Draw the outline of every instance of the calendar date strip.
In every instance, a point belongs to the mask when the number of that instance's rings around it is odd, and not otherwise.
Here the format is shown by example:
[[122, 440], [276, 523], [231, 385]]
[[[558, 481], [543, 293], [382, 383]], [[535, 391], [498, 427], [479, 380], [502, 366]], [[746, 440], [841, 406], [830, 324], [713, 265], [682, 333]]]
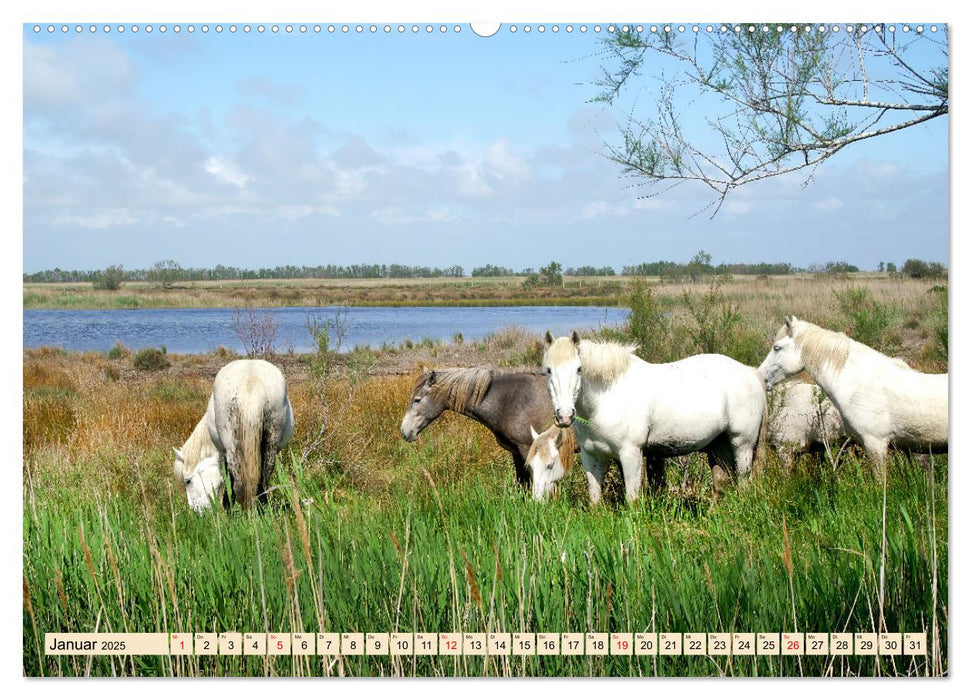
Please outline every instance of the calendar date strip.
[[238, 632], [206, 633], [46, 633], [44, 649], [47, 656], [69, 655], [262, 656], [358, 656], [381, 657], [408, 656], [705, 656], [927, 656], [927, 632], [909, 633], [790, 633], [679, 633], [581, 633], [503, 633], [430, 633], [354, 633], [260, 633]]

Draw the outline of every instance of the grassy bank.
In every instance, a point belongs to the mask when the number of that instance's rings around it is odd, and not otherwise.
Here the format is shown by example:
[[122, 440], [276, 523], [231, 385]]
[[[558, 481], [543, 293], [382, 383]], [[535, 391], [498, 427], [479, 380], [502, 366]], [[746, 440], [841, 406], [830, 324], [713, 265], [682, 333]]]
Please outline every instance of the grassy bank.
[[45, 284], [29, 283], [23, 286], [23, 308], [55, 309], [211, 308], [331, 306], [336, 305], [367, 306], [483, 306], [528, 305], [616, 305], [621, 299], [627, 284], [625, 278], [567, 278], [565, 285], [554, 287], [532, 287], [523, 285], [523, 278], [510, 278], [366, 280], [328, 280], [318, 279], [187, 282], [165, 289], [143, 282], [127, 282], [117, 291], [95, 290], [90, 284], [74, 283]]
[[[260, 280], [181, 283], [168, 290], [143, 282], [127, 282], [117, 291], [96, 290], [88, 283], [24, 283], [22, 300], [24, 309], [92, 309], [290, 307], [343, 305], [358, 306], [411, 306], [624, 305], [635, 279], [654, 285], [665, 295], [676, 297], [685, 291], [692, 292], [704, 289], [708, 282], [662, 282], [657, 278], [617, 277], [565, 277], [563, 285], [551, 287], [530, 287], [519, 277], [502, 278], [385, 280]], [[879, 273], [854, 273], [838, 277], [803, 275], [772, 277], [735, 276], [725, 283], [725, 289], [743, 298], [753, 294], [769, 298], [786, 297], [791, 301], [820, 289], [830, 290], [839, 285], [865, 284], [876, 291], [931, 286], [929, 282], [894, 278]]]

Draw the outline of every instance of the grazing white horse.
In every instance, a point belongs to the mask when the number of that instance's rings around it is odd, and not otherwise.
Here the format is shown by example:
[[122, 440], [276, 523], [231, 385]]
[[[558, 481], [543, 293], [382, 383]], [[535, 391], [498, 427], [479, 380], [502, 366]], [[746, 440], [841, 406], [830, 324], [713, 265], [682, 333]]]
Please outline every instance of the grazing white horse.
[[845, 437], [841, 415], [819, 386], [808, 382], [785, 382], [769, 391], [769, 412], [768, 443], [780, 456], [787, 467], [791, 467], [796, 454], [821, 451], [829, 445], [843, 441]]
[[541, 434], [537, 433], [534, 428], [529, 426], [533, 440], [526, 459], [526, 467], [531, 477], [533, 498], [541, 501], [554, 490], [555, 485], [571, 471], [575, 460], [576, 438], [573, 428], [563, 428], [553, 425]]
[[217, 372], [205, 419], [211, 439], [226, 465], [234, 498], [245, 509], [258, 497], [264, 501], [268, 482], [274, 470], [277, 452], [291, 439], [294, 426], [292, 409], [286, 393], [286, 381], [280, 369], [265, 360], [234, 360]]
[[791, 316], [776, 334], [772, 348], [758, 370], [770, 388], [784, 379], [806, 369], [842, 414], [845, 432], [864, 447], [878, 475], [885, 477], [888, 445], [919, 450], [946, 449], [948, 442], [948, 374], [930, 375], [912, 370], [903, 362], [891, 358], [843, 334], [828, 330]]
[[189, 506], [197, 513], [201, 513], [209, 509], [213, 503], [222, 499], [224, 492], [224, 481], [220, 466], [220, 454], [209, 434], [206, 417], [202, 417], [184, 445], [180, 448], [173, 448], [176, 455], [174, 466], [176, 478], [184, 482]]
[[545, 335], [547, 346], [543, 359], [554, 409], [554, 422], [561, 427], [575, 426], [592, 502], [600, 502], [605, 461], [612, 456], [620, 460], [628, 502], [636, 499], [643, 477], [642, 454], [674, 456], [707, 450], [712, 468], [714, 495], [717, 500], [729, 478], [726, 467], [733, 467], [740, 478], [747, 478], [754, 462], [763, 458], [768, 419], [764, 384], [755, 370], [723, 355], [704, 354], [665, 364], [649, 364], [633, 354], [635, 346], [581, 340], [575, 330], [571, 336], [554, 339], [549, 332]]

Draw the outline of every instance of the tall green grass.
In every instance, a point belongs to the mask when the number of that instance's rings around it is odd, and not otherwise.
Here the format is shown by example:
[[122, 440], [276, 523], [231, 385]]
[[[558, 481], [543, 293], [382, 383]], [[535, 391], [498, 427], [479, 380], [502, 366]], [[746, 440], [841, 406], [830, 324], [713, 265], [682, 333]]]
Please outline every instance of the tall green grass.
[[[946, 460], [929, 470], [898, 456], [885, 493], [864, 464], [848, 458], [835, 470], [811, 462], [789, 476], [771, 470], [712, 507], [706, 495], [680, 495], [675, 487], [659, 498], [590, 508], [582, 495], [583, 473], [578, 467], [551, 502], [535, 503], [519, 493], [504, 462], [493, 473], [439, 485], [429, 477], [406, 494], [374, 494], [352, 487], [337, 470], [309, 472], [291, 455], [282, 462], [270, 507], [258, 513], [222, 512], [196, 517], [175, 488], [165, 497], [78, 496], [67, 488], [36, 494], [28, 484], [24, 496], [24, 674], [29, 675], [514, 675], [706, 676], [937, 675], [947, 672], [948, 568]], [[928, 657], [502, 657], [342, 657], [190, 657], [43, 657], [44, 632], [112, 631], [567, 632], [845, 631], [927, 631]], [[701, 458], [685, 463], [693, 478], [704, 471]], [[672, 484], [683, 478], [672, 461], [668, 476]]]

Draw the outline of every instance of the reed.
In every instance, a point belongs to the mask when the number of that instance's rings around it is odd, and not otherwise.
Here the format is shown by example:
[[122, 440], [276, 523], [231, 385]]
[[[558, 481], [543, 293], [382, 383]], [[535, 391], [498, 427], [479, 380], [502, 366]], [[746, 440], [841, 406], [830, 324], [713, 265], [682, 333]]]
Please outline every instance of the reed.
[[[870, 657], [741, 658], [644, 657], [530, 658], [525, 659], [344, 657], [340, 663], [346, 675], [754, 675], [934, 675], [947, 672], [947, 591], [934, 583], [947, 578], [946, 467], [929, 472], [901, 457], [892, 471], [886, 498], [863, 464], [847, 460], [837, 474], [800, 471], [786, 478], [776, 471], [715, 506], [671, 494], [631, 505], [589, 509], [566, 493], [544, 505], [523, 499], [509, 474], [486, 479], [481, 474], [385, 499], [347, 486], [338, 472], [326, 471], [312, 478], [300, 464], [284, 459], [283, 472], [304, 478], [284, 479], [270, 508], [260, 513], [216, 512], [200, 518], [187, 509], [176, 491], [153, 505], [130, 498], [88, 499], [41, 498], [24, 525], [24, 588], [30, 592], [24, 615], [24, 670], [27, 675], [72, 675], [81, 670], [69, 660], [37, 656], [44, 632], [100, 629], [106, 631], [477, 631], [924, 631], [939, 644], [928, 657], [900, 657], [892, 664]], [[92, 659], [89, 673], [135, 675], [324, 675], [334, 671], [320, 659], [201, 657], [175, 667], [168, 658]]]

